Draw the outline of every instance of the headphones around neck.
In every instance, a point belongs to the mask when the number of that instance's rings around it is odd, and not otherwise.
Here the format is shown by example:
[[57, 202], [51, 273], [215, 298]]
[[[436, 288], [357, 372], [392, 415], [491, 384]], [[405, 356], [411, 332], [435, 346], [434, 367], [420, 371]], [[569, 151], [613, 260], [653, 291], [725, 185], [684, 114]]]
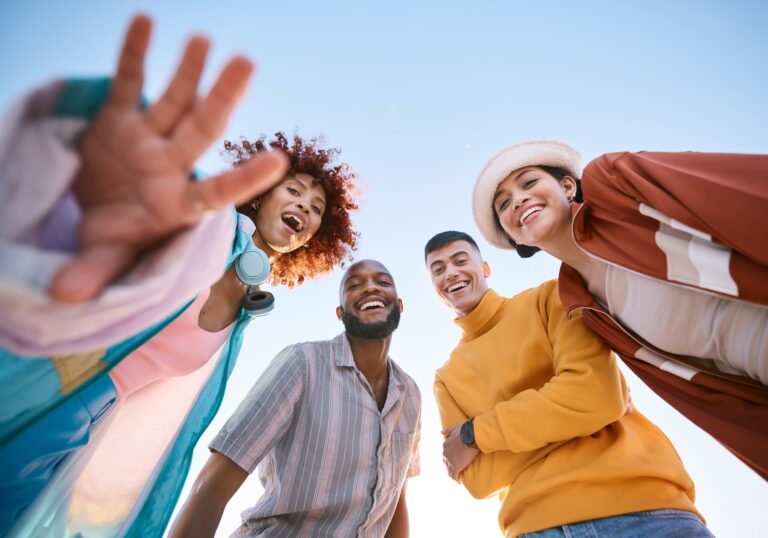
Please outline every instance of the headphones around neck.
[[268, 256], [253, 244], [252, 240], [248, 240], [245, 251], [240, 254], [234, 262], [236, 275], [239, 280], [247, 286], [246, 295], [241, 304], [248, 315], [256, 317], [265, 315], [273, 310], [275, 301], [272, 293], [260, 290], [259, 286], [266, 281], [270, 273], [271, 267]]

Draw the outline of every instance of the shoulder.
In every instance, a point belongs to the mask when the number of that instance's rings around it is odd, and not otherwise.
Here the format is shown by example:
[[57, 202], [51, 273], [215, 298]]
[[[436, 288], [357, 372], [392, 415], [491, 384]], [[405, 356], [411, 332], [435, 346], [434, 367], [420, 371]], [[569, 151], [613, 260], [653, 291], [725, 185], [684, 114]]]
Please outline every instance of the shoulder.
[[552, 279], [544, 282], [532, 288], [527, 289], [511, 297], [504, 298], [504, 307], [507, 311], [532, 308], [538, 308], [542, 314], [551, 310], [553, 305], [558, 305], [562, 308], [559, 296], [558, 283], [556, 279]]
[[337, 340], [333, 339], [331, 340], [326, 340], [299, 342], [288, 346], [281, 352], [301, 360], [310, 360], [316, 357], [325, 356], [333, 350]]

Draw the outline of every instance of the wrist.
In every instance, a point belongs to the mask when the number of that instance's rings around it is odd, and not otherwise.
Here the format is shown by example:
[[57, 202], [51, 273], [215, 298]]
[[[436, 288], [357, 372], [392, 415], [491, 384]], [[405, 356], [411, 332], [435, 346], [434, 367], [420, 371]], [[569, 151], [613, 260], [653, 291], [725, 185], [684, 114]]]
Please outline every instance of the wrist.
[[473, 448], [478, 448], [475, 440], [473, 418], [471, 418], [461, 425], [460, 432], [460, 440], [467, 446]]

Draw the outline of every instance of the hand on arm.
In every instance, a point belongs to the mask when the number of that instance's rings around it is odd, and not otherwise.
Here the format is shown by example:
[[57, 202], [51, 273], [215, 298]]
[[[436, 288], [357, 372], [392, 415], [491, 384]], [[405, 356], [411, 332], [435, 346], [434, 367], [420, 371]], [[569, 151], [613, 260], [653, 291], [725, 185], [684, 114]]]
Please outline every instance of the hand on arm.
[[[521, 468], [520, 460], [525, 456], [505, 451], [499, 451], [487, 454], [478, 451], [471, 463], [457, 473], [461, 483], [473, 497], [480, 499], [486, 498], [494, 494], [504, 487], [508, 486], [511, 480]], [[459, 431], [462, 423], [470, 418], [461, 410], [438, 373], [435, 380], [433, 388], [444, 432], [448, 432], [454, 428]]]
[[55, 275], [49, 291], [53, 298], [65, 302], [82, 302], [94, 297], [115, 278], [127, 270], [142, 253], [178, 231], [199, 221], [205, 212], [243, 202], [268, 189], [280, 180], [287, 168], [286, 157], [277, 153], [264, 153], [238, 167], [204, 181], [191, 181], [189, 177], [195, 161], [221, 134], [236, 104], [243, 94], [253, 71], [253, 64], [245, 57], [233, 57], [222, 70], [208, 95], [198, 99], [197, 91], [209, 44], [206, 38], [197, 36], [190, 39], [177, 70], [160, 100], [144, 111], [139, 108], [143, 83], [144, 58], [149, 42], [151, 19], [139, 14], [130, 24], [107, 101], [81, 137], [78, 148], [81, 166], [74, 184], [74, 192], [82, 211], [79, 255]]
[[190, 494], [174, 522], [169, 534], [170, 538], [205, 538], [214, 536], [227, 503], [242, 484], [249, 474], [227, 457], [217, 452], [213, 452], [204, 466], [194, 483]]
[[463, 472], [465, 468], [471, 464], [480, 453], [478, 449], [466, 445], [460, 438], [460, 431], [462, 423], [451, 428], [442, 430], [444, 438], [443, 449], [443, 460], [446, 466], [449, 476], [455, 481], [459, 481], [459, 475]]

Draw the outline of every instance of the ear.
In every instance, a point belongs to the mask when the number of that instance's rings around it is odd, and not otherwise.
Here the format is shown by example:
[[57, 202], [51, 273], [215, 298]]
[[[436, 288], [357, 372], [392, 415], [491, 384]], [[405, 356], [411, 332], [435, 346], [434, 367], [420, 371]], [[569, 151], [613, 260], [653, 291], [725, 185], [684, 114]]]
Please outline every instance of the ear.
[[576, 195], [577, 187], [576, 182], [572, 176], [566, 174], [563, 178], [560, 183], [567, 197], [571, 198]]
[[342, 318], [343, 311], [341, 306], [337, 306], [336, 309], [336, 313], [338, 321], [339, 320], [343, 319]]
[[491, 274], [491, 269], [489, 264], [485, 261], [484, 260], [482, 264], [483, 268], [483, 274], [485, 278], [488, 278]]
[[398, 302], [400, 311], [402, 313], [404, 309], [404, 304], [402, 300], [403, 299], [398, 298]]

